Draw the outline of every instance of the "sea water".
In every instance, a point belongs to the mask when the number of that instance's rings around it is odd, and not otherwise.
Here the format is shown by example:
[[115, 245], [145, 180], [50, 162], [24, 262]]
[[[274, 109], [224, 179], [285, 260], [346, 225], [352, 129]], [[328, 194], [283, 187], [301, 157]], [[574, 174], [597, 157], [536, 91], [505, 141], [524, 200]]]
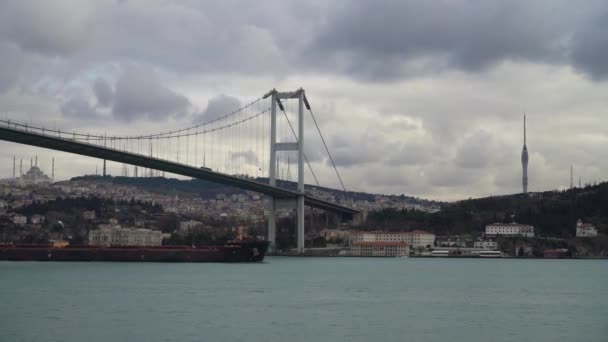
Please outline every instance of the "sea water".
[[608, 260], [433, 259], [269, 257], [262, 263], [240, 264], [37, 262], [0, 262], [0, 341], [249, 341], [466, 341], [470, 342], [505, 341], [608, 341]]

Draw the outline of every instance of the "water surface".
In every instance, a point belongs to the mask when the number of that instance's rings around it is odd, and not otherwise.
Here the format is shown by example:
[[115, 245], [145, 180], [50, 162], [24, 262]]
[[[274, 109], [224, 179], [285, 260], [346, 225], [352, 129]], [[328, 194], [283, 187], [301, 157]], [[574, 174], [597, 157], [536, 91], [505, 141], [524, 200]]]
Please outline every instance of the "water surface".
[[249, 341], [518, 341], [608, 341], [608, 260], [418, 259], [330, 258], [301, 258], [273, 257], [259, 264], [80, 263], [0, 262], [0, 341]]

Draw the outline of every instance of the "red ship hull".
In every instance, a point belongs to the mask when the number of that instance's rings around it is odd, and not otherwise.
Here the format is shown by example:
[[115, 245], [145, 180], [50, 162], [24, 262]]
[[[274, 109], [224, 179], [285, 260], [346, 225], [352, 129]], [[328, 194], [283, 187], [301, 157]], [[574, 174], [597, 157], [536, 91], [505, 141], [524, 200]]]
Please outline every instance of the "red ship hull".
[[268, 241], [231, 241], [223, 246], [205, 246], [199, 247], [177, 246], [149, 247], [130, 246], [126, 247], [78, 246], [70, 246], [59, 248], [48, 245], [0, 245], [0, 260], [21, 261], [89, 261], [112, 262], [259, 262], [263, 260], [268, 247]]

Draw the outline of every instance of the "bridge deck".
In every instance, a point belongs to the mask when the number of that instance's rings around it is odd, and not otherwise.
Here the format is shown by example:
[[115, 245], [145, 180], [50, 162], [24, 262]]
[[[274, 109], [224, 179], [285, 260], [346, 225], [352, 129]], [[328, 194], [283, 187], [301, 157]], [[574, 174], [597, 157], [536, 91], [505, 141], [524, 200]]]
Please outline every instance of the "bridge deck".
[[[298, 192], [226, 174], [169, 161], [123, 151], [74, 140], [57, 137], [50, 135], [31, 132], [5, 127], [0, 127], [0, 140], [61, 151], [81, 155], [163, 171], [190, 177], [214, 182], [260, 193], [277, 198], [291, 198], [299, 196]], [[307, 205], [332, 212], [350, 215], [357, 214], [357, 210], [312, 197], [307, 195], [305, 201]]]

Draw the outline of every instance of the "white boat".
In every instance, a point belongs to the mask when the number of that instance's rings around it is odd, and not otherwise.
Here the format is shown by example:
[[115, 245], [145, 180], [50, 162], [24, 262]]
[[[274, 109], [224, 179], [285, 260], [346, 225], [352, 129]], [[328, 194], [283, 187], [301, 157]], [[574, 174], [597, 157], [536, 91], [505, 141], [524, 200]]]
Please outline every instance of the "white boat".
[[486, 251], [480, 251], [479, 254], [480, 257], [491, 258], [499, 258], [503, 257], [502, 252], [500, 251], [493, 250], [490, 250]]

